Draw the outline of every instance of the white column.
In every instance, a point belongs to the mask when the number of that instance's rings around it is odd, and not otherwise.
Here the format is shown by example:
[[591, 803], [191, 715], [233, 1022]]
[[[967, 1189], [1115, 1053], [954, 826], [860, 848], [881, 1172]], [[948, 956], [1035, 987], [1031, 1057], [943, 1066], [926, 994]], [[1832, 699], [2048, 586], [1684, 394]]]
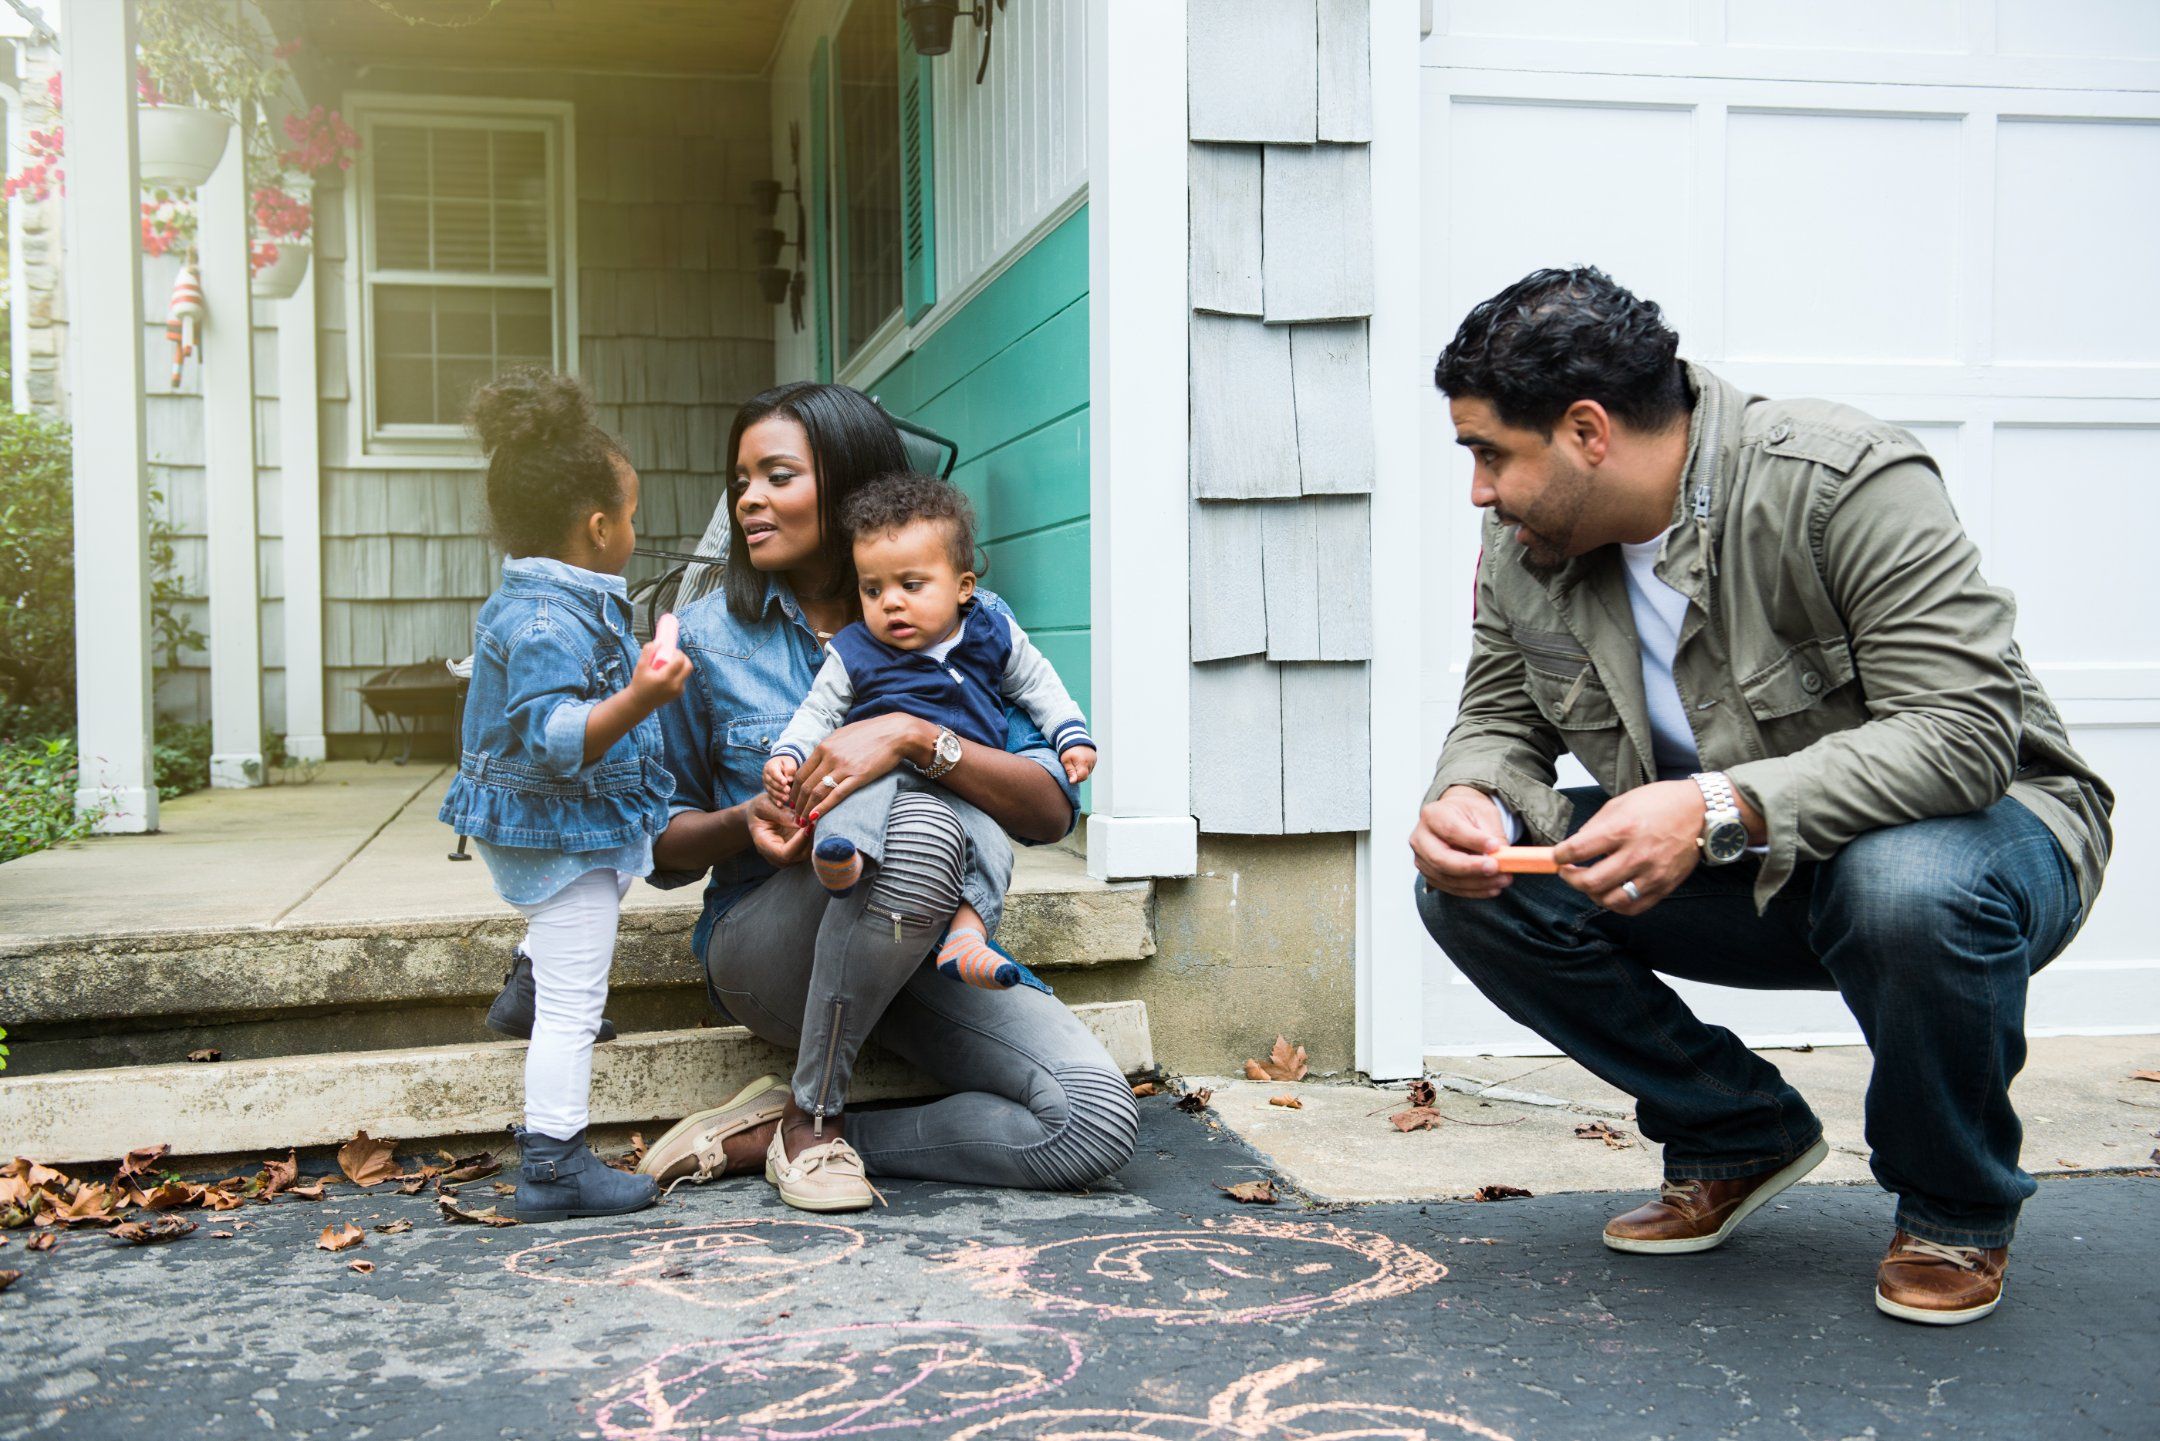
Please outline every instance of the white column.
[[227, 145], [217, 168], [198, 191], [198, 247], [205, 302], [201, 353], [206, 466], [212, 746], [211, 785], [226, 789], [263, 784], [259, 579], [258, 575], [253, 360], [245, 148], [237, 134]]
[[1422, 742], [1423, 626], [1421, 578], [1429, 559], [1423, 553], [1423, 504], [1428, 481], [1421, 443], [1424, 417], [1436, 402], [1431, 380], [1432, 358], [1419, 352], [1423, 270], [1422, 215], [1420, 24], [1417, 8], [1391, 0], [1373, 0], [1371, 11], [1373, 220], [1375, 291], [1370, 343], [1377, 468], [1372, 504], [1373, 613], [1377, 618], [1371, 672], [1371, 831], [1359, 840], [1359, 894], [1356, 960], [1357, 1066], [1379, 1080], [1420, 1075], [1423, 1063], [1423, 984], [1432, 945], [1412, 902], [1414, 871], [1406, 844], [1431, 770]]
[[[27, 326], [28, 293], [26, 267], [23, 261], [23, 235], [21, 209], [25, 202], [19, 195], [5, 201], [8, 250], [11, 260], [8, 285], [10, 322], [6, 343], [9, 349], [11, 378], [10, 408], [19, 414], [29, 409]], [[20, 93], [11, 87], [0, 85], [0, 110], [5, 110], [8, 151], [0, 160], [8, 173], [13, 173], [21, 166], [27, 120]]]
[[1090, 0], [1087, 70], [1090, 283], [1092, 723], [1103, 748], [1087, 835], [1089, 871], [1102, 879], [1189, 876], [1197, 867], [1197, 827], [1190, 805], [1190, 652], [1188, 566], [1188, 259], [1186, 40], [1184, 7]]
[[296, 759], [325, 759], [319, 445], [317, 395], [316, 269], [310, 259], [308, 273], [293, 296], [278, 303], [278, 395], [282, 453], [280, 458], [283, 529], [285, 701], [286, 751]]
[[75, 396], [73, 431], [77, 733], [81, 762], [77, 807], [98, 814], [100, 831], [141, 832], [157, 829], [158, 800], [150, 760], [153, 723], [144, 403], [144, 358], [134, 111], [134, 6], [103, 0], [68, 0], [63, 74], [68, 111], [65, 273], [72, 292], [70, 349], [80, 356], [75, 374], [95, 378], [96, 392]]

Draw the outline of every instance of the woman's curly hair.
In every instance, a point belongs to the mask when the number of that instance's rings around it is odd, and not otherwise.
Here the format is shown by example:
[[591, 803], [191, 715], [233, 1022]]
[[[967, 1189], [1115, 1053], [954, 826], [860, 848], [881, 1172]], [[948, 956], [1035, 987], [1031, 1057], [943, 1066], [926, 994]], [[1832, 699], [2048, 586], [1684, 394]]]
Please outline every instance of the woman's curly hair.
[[1487, 399], [1505, 425], [1536, 430], [1548, 438], [1570, 405], [1583, 399], [1598, 401], [1612, 416], [1639, 430], [1658, 431], [1686, 414], [1692, 404], [1682, 363], [1677, 359], [1678, 339], [1655, 302], [1639, 298], [1595, 267], [1537, 270], [1472, 309], [1436, 362], [1435, 383], [1448, 397]]
[[972, 504], [960, 488], [939, 477], [912, 471], [893, 471], [877, 477], [851, 494], [843, 506], [842, 522], [851, 542], [864, 536], [886, 534], [919, 522], [940, 523], [945, 530], [949, 555], [956, 572], [975, 572], [979, 577], [987, 568], [987, 563], [977, 565], [976, 520]]
[[517, 367], [475, 391], [468, 419], [488, 455], [485, 491], [492, 535], [507, 556], [554, 555], [574, 527], [595, 511], [615, 511], [623, 502], [621, 444], [595, 423], [591, 398], [576, 378], [537, 367]]

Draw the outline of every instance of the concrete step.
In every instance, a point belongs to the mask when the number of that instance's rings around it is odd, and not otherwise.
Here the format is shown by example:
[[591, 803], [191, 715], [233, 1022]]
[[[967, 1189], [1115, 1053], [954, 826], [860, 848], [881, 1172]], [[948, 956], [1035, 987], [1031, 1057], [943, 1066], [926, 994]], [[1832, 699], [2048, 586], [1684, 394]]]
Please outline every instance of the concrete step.
[[[58, 1164], [114, 1159], [137, 1147], [167, 1143], [177, 1156], [202, 1156], [340, 1143], [358, 1130], [397, 1140], [501, 1133], [517, 1117], [526, 1045], [500, 1042], [278, 1057], [224, 1063], [129, 1066], [30, 1076], [0, 1075], [0, 1132], [8, 1152]], [[734, 1026], [630, 1034], [594, 1050], [591, 1107], [594, 1126], [669, 1122], [722, 1099], [758, 1073], [787, 1074], [792, 1058]], [[1155, 1063], [1145, 1004], [1125, 1000], [1073, 1008], [1127, 1075], [1152, 1073]], [[850, 1099], [867, 1101], [937, 1094], [922, 1076], [898, 1062], [871, 1052], [859, 1066]]]

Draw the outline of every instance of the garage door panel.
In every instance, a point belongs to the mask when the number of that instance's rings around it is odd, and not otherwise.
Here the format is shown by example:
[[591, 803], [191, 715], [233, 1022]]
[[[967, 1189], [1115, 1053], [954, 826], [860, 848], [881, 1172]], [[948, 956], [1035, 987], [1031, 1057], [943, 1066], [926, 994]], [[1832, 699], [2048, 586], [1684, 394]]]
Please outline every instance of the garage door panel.
[[1995, 357], [1999, 362], [2091, 365], [2160, 363], [2160, 290], [2147, 283], [2156, 256], [2155, 197], [2160, 195], [2160, 122], [2003, 118], [1996, 136]]
[[[1687, 108], [1559, 105], [1527, 102], [1457, 102], [1447, 116], [1451, 178], [1444, 218], [1450, 254], [1445, 312], [1455, 317], [1537, 265], [1570, 265], [1594, 261], [1625, 284], [1668, 305], [1675, 324], [1686, 324], [1689, 272], [1683, 240], [1693, 203], [1685, 177], [1692, 175], [1693, 116]], [[1641, 182], [1645, 173], [1669, 177], [1653, 188]], [[1556, 206], [1555, 197], [1564, 188], [1568, 201]], [[1681, 177], [1677, 196], [1669, 178]]]
[[2160, 428], [2128, 426], [2003, 426], [1994, 434], [1993, 543], [1988, 547], [1990, 578], [2018, 594], [2020, 642], [2039, 666], [2123, 666], [2160, 664], [2160, 606], [2156, 606], [2151, 544], [2160, 527]]
[[1612, 40], [1637, 43], [1686, 42], [1693, 38], [1694, 0], [1634, 0], [1623, 7], [1608, 0], [1542, 0], [1532, 5], [1519, 0], [1441, 0], [1448, 7], [1443, 29], [1450, 35], [1576, 41]]
[[2160, 7], [2145, 0], [1997, 0], [1995, 20], [1997, 50], [2006, 55], [2059, 56], [2147, 59], [2160, 58]]
[[1736, 359], [1952, 361], [1959, 350], [1955, 281], [1958, 273], [1960, 124], [1955, 118], [1871, 116], [1734, 110], [1727, 129], [1726, 349]]
[[1726, 0], [1726, 38], [1733, 45], [1871, 51], [1948, 52], [1962, 48], [1964, 36], [1963, 0], [1810, 0], [1802, 5], [1790, 0]]

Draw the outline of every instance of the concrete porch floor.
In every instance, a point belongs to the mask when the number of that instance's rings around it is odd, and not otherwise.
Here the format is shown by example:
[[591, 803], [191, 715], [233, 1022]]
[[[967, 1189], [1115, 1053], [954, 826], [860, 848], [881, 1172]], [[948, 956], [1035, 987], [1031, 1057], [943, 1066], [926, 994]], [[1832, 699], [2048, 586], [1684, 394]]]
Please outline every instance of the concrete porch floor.
[[[95, 838], [33, 854], [0, 866], [0, 948], [100, 936], [199, 930], [285, 929], [508, 916], [508, 909], [494, 894], [483, 862], [450, 863], [453, 836], [435, 815], [453, 771], [439, 762], [391, 763], [331, 762], [310, 783], [197, 792], [161, 806], [162, 830], [155, 835]], [[1087, 879], [1077, 852], [1050, 847], [1020, 849], [1014, 891], [1109, 889]], [[638, 884], [625, 900], [625, 910], [696, 912], [701, 886], [668, 891]]]

